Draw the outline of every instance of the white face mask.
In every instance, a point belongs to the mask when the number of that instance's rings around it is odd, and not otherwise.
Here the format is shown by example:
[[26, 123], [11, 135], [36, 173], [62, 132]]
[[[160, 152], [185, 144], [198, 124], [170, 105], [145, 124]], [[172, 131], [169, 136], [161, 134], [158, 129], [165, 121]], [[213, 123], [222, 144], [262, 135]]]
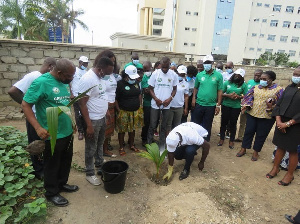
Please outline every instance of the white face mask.
[[144, 75], [148, 76], [147, 77], [151, 76], [152, 73], [150, 72], [144, 72]]
[[133, 64], [136, 65], [139, 63], [139, 60], [132, 60]]
[[300, 82], [300, 77], [296, 76], [292, 76], [292, 82], [296, 84], [299, 84]]

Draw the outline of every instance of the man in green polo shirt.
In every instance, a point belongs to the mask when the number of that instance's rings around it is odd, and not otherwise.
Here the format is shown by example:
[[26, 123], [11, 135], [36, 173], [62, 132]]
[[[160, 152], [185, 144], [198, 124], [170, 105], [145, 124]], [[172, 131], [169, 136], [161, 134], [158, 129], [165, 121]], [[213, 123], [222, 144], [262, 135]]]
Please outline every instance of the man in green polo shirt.
[[137, 52], [134, 52], [132, 53], [131, 62], [127, 63], [124, 67], [124, 70], [127, 66], [131, 65], [133, 65], [138, 69], [143, 69], [143, 65], [139, 62], [139, 57]]
[[192, 100], [192, 104], [193, 112], [192, 121], [203, 126], [208, 132], [208, 136], [204, 138], [209, 142], [210, 140], [212, 124], [214, 116], [219, 114], [222, 100], [223, 79], [222, 74], [213, 69], [212, 64], [213, 66], [214, 60], [211, 55], [208, 55], [203, 58], [204, 71], [198, 73], [196, 77], [194, 91], [194, 95], [198, 94], [197, 95], [197, 101], [194, 97]]
[[[237, 139], [235, 139], [235, 142], [242, 142], [245, 130], [246, 125], [247, 117], [246, 113], [241, 113], [240, 116], [239, 126], [239, 130]], [[260, 69], [256, 69], [254, 73], [254, 78], [252, 79], [247, 82], [247, 87], [248, 91], [254, 86], [259, 85], [260, 83], [260, 78], [263, 72], [264, 71]]]
[[[75, 72], [75, 67], [73, 63], [66, 59], [59, 59], [52, 71], [44, 74], [35, 80], [29, 88], [24, 97], [22, 103], [22, 108], [28, 121], [34, 128], [41, 139], [45, 140], [45, 149], [43, 154], [44, 158], [44, 181], [45, 195], [47, 199], [57, 206], [64, 206], [68, 205], [68, 200], [61, 196], [59, 193], [63, 191], [68, 192], [76, 192], [79, 188], [75, 185], [67, 185], [72, 160], [73, 150], [73, 132], [71, 119], [64, 113], [59, 116], [58, 121], [58, 131], [56, 145], [52, 156], [51, 151], [46, 114], [46, 109], [49, 107], [66, 106], [70, 100], [70, 92], [69, 83], [73, 80], [73, 76]], [[36, 107], [36, 118], [31, 108], [34, 104]]]

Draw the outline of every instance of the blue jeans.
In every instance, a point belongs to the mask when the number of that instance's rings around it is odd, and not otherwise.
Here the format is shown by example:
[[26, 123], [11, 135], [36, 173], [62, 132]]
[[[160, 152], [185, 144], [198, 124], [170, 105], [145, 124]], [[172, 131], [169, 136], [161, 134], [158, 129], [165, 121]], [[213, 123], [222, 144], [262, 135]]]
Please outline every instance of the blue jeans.
[[177, 147], [174, 153], [174, 156], [176, 160], [180, 160], [185, 159], [186, 161], [185, 165], [184, 166], [184, 170], [185, 168], [188, 172], [190, 169], [190, 167], [193, 161], [197, 151], [200, 147], [199, 145], [185, 145], [183, 146]]
[[215, 106], [202, 106], [198, 104], [197, 103], [193, 111], [191, 112], [193, 113], [192, 118], [192, 122], [196, 123], [200, 125], [208, 131], [208, 133], [207, 137], [204, 137], [205, 140], [209, 142], [210, 140], [212, 124], [215, 112]]
[[[93, 139], [87, 138], [85, 138], [85, 160], [86, 172], [86, 176], [91, 176], [95, 175], [94, 166], [95, 163], [95, 167], [101, 167], [103, 164], [104, 159], [103, 158], [103, 145], [105, 137], [106, 124], [105, 117], [99, 120], [91, 120], [94, 130], [94, 137]], [[86, 128], [84, 128], [85, 134], [86, 136]], [[93, 165], [94, 160], [96, 161]]]

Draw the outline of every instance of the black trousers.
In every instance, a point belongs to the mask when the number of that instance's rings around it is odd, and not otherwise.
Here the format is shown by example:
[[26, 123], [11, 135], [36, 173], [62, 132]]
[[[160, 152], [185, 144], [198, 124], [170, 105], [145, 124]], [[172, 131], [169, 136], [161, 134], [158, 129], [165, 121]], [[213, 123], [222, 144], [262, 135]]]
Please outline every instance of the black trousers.
[[[31, 155], [30, 158], [31, 156], [32, 165], [34, 169], [34, 174], [37, 175], [41, 176], [43, 173], [43, 167], [44, 165], [43, 160], [43, 156], [42, 154], [40, 155]], [[40, 138], [37, 134], [33, 126], [26, 120], [26, 127], [27, 131], [28, 141], [29, 144], [34, 141], [36, 140], [40, 140]]]
[[226, 131], [228, 126], [229, 126], [230, 136], [230, 140], [231, 142], [234, 141], [236, 133], [237, 127], [237, 122], [241, 109], [239, 108], [233, 108], [222, 105], [221, 123], [220, 132], [220, 139], [223, 140], [224, 140], [225, 136], [225, 131]]
[[80, 113], [80, 109], [78, 101], [77, 103], [76, 101], [73, 105], [74, 109], [75, 117], [76, 124], [78, 132], [78, 133], [82, 133], [84, 132], [83, 127], [82, 119], [83, 120], [82, 118], [81, 120], [82, 115]]
[[57, 140], [53, 156], [51, 152], [50, 140], [45, 141], [44, 162], [44, 187], [46, 191], [45, 194], [46, 197], [57, 195], [59, 193], [62, 186], [67, 183], [69, 176], [71, 165], [73, 153], [73, 135], [71, 134], [70, 136], [63, 138]]
[[145, 106], [143, 107], [144, 115], [144, 127], [143, 125], [141, 135], [142, 141], [147, 141], [147, 136], [150, 123], [151, 110], [151, 106]]
[[300, 209], [294, 218], [294, 220], [296, 224], [300, 224]]

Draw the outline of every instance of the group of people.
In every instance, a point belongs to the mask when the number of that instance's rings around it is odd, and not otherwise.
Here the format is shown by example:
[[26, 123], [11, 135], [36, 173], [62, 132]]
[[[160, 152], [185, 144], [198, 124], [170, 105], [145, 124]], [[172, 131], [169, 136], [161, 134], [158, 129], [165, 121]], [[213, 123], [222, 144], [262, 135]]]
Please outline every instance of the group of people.
[[[59, 59], [47, 58], [39, 71], [27, 74], [8, 91], [11, 97], [22, 106], [26, 119], [29, 143], [40, 138], [47, 142], [43, 156], [33, 156], [32, 160], [36, 177], [44, 179], [45, 197], [59, 207], [68, 205], [68, 200], [60, 195], [61, 191], [73, 192], [79, 190], [78, 186], [67, 184], [73, 152], [73, 134], [72, 123], [67, 115], [59, 115], [57, 142], [53, 156], [51, 152], [46, 114], [46, 107], [66, 106], [72, 98], [85, 93], [85, 97], [80, 98], [74, 105], [75, 118], [78, 132], [78, 140], [85, 140], [85, 158], [86, 180], [96, 186], [101, 183], [96, 174], [100, 175], [105, 156], [113, 158], [118, 156], [111, 151], [110, 141], [115, 131], [118, 135], [119, 156], [125, 156], [125, 136], [127, 132], [129, 149], [135, 152], [141, 151], [135, 144], [135, 132], [141, 128], [141, 137], [143, 146], [155, 142], [154, 134], [159, 127], [159, 148], [161, 152], [168, 149], [169, 172], [162, 178], [170, 180], [173, 170], [174, 159], [185, 159], [185, 165], [179, 177], [181, 181], [189, 176], [190, 168], [198, 149], [202, 147], [202, 156], [198, 166], [199, 170], [203, 170], [205, 161], [209, 153], [213, 118], [221, 112], [220, 139], [217, 145], [222, 146], [228, 135], [230, 149], [234, 149], [234, 142], [242, 142], [242, 148], [235, 156], [240, 157], [246, 154], [246, 149], [250, 149], [254, 138], [252, 161], [256, 161], [272, 126], [276, 121], [276, 127], [273, 142], [277, 147], [273, 168], [266, 176], [271, 179], [277, 175], [281, 161], [286, 151], [289, 152], [289, 161], [288, 172], [279, 184], [286, 186], [294, 179], [293, 174], [298, 162], [297, 148], [300, 143], [298, 136], [300, 127], [300, 108], [296, 106], [300, 99], [300, 66], [294, 71], [291, 84], [285, 90], [275, 83], [276, 74], [271, 71], [256, 70], [252, 79], [246, 83], [244, 79], [245, 73], [243, 69], [234, 70], [234, 63], [228, 62], [224, 65], [220, 62], [215, 64], [213, 56], [207, 55], [194, 66], [177, 65], [166, 56], [152, 66], [150, 61], [140, 63], [138, 53], [133, 53], [130, 62], [124, 66], [121, 72], [116, 57], [111, 50], [103, 50], [95, 59], [92, 67], [88, 70], [90, 60], [85, 56], [80, 56], [77, 68], [69, 59]], [[240, 120], [238, 137], [236, 139], [237, 123], [240, 116]], [[191, 122], [187, 122], [190, 113]]]

